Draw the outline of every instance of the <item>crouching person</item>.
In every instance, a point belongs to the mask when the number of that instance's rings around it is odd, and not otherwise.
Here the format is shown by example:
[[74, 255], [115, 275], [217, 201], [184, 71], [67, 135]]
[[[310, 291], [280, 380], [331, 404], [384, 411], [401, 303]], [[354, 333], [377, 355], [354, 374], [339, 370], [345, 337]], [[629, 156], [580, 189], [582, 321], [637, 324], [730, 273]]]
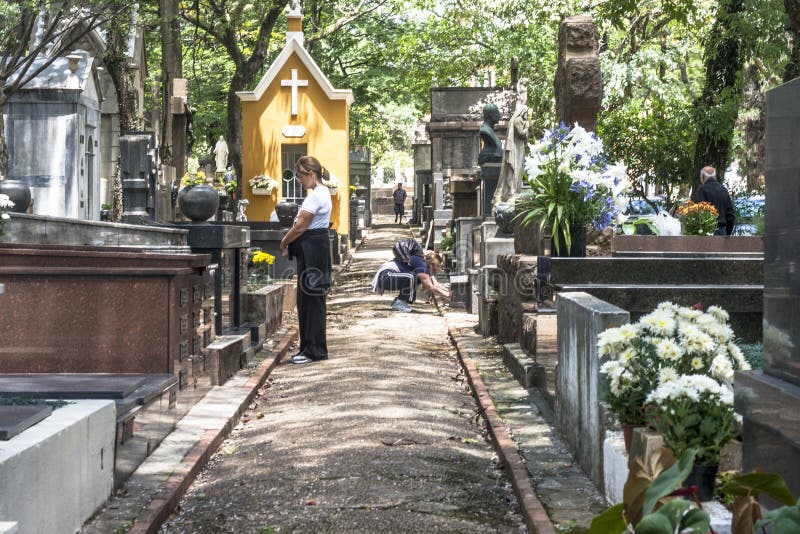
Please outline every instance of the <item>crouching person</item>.
[[408, 257], [409, 261], [405, 262], [397, 259], [386, 262], [379, 268], [372, 282], [372, 290], [381, 294], [386, 290], [399, 292], [392, 304], [392, 310], [402, 312], [412, 312], [410, 304], [414, 302], [416, 295], [416, 288], [420, 283], [430, 294], [450, 298], [450, 292], [436, 281], [434, 277], [440, 270], [443, 262], [438, 252], [434, 251], [426, 251], [423, 256], [413, 255]]

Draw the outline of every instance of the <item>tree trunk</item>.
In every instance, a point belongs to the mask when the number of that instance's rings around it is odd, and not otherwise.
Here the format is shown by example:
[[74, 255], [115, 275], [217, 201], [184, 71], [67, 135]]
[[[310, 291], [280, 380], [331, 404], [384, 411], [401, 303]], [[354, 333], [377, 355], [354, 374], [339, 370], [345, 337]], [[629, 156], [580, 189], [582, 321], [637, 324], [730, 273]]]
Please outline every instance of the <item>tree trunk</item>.
[[[118, 110], [121, 136], [130, 131], [137, 131], [136, 104], [136, 97], [132, 73], [128, 68], [128, 59], [126, 55], [127, 42], [131, 27], [130, 23], [122, 22], [110, 25], [107, 34], [107, 48], [104, 57], [104, 62], [110, 76], [114, 82], [118, 103]], [[130, 13], [126, 13], [122, 16], [130, 16]]]
[[241, 134], [242, 130], [241, 107], [241, 101], [236, 94], [237, 91], [245, 90], [252, 80], [247, 81], [237, 68], [237, 71], [232, 78], [227, 97], [227, 142], [229, 149], [229, 157], [231, 165], [235, 168], [238, 183], [242, 184], [245, 178], [242, 174], [242, 141]]
[[742, 92], [739, 78], [743, 63], [741, 48], [741, 37], [737, 31], [738, 20], [744, 9], [744, 0], [721, 0], [715, 22], [710, 32], [705, 52], [706, 62], [706, 81], [702, 94], [695, 104], [695, 116], [698, 135], [695, 146], [694, 169], [696, 179], [701, 168], [707, 165], [716, 167], [720, 182], [727, 168], [733, 132], [738, 113], [738, 106]]
[[162, 125], [160, 154], [162, 162], [168, 165], [172, 165], [172, 115], [170, 111], [170, 103], [172, 95], [172, 79], [182, 78], [182, 51], [180, 22], [177, 16], [177, 0], [159, 0], [159, 13], [161, 21], [160, 30], [162, 43], [162, 62], [161, 93], [162, 97], [161, 120]]
[[787, 82], [795, 78], [800, 77], [800, 0], [784, 0], [785, 9], [789, 19], [789, 32], [792, 38], [792, 48], [789, 61], [785, 68], [783, 81]]

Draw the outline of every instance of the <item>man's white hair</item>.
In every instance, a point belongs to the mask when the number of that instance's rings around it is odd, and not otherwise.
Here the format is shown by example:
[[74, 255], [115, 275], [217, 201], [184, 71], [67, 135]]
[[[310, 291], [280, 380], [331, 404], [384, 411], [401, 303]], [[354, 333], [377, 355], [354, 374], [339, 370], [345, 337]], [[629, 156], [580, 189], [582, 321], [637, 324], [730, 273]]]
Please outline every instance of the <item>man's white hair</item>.
[[713, 171], [709, 173], [704, 170], [706, 169], [702, 169], [700, 173], [702, 177], [709, 179], [712, 179], [716, 178], [716, 170]]

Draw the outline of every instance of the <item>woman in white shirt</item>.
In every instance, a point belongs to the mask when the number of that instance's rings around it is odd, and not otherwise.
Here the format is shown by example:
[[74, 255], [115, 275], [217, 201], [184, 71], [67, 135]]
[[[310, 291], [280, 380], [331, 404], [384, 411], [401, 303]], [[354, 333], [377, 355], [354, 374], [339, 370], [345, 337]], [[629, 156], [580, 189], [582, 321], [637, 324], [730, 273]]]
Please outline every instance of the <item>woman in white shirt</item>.
[[296, 173], [302, 184], [309, 192], [299, 210], [293, 226], [287, 233], [281, 243], [282, 255], [296, 258], [298, 275], [297, 290], [297, 305], [300, 336], [300, 351], [292, 357], [293, 363], [302, 364], [328, 359], [326, 335], [326, 291], [330, 285], [331, 273], [329, 230], [332, 203], [329, 190], [321, 181], [329, 178], [329, 174], [314, 157], [304, 156], [296, 162]]

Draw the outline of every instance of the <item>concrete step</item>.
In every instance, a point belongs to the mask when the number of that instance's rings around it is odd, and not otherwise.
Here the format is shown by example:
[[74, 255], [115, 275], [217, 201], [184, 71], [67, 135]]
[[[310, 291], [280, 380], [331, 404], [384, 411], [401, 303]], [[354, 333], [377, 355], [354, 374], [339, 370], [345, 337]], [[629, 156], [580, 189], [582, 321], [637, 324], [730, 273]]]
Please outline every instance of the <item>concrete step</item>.
[[533, 388], [546, 389], [546, 374], [545, 370], [541, 365], [537, 364], [533, 357], [527, 354], [518, 343], [503, 344], [503, 362], [506, 367], [524, 389], [528, 389]]

